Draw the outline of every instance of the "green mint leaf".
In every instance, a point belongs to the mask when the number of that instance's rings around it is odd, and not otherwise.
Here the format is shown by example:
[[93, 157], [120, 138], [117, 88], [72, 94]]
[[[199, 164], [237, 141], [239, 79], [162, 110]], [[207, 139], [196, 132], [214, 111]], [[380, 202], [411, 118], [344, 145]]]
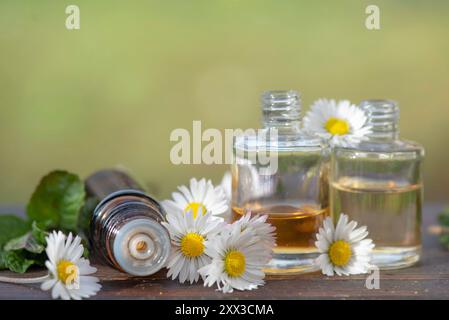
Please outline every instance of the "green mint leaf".
[[0, 251], [0, 269], [8, 269], [14, 272], [21, 273], [26, 272], [29, 267], [34, 264], [34, 260], [29, 259], [25, 257], [23, 253], [19, 251]]
[[46, 237], [48, 234], [49, 233], [39, 227], [38, 226], [35, 220], [34, 222], [33, 220], [31, 232], [37, 243], [41, 245], [46, 246]]
[[449, 249], [449, 234], [445, 233], [441, 235], [440, 235], [439, 239], [440, 243], [448, 249]]
[[24, 235], [30, 229], [29, 223], [25, 221], [19, 217], [14, 215], [0, 215], [0, 249], [9, 241], [14, 238]]
[[1, 250], [0, 251], [0, 270], [7, 269], [8, 269], [7, 265], [6, 264], [5, 258], [6, 256], [6, 252]]
[[85, 192], [83, 183], [77, 175], [64, 171], [54, 171], [43, 177], [33, 194], [27, 208], [27, 213], [30, 219], [34, 220], [41, 226], [48, 228], [58, 228], [67, 231], [72, 231], [76, 232], [77, 228], [79, 213], [84, 203]]
[[24, 249], [27, 245], [27, 243], [31, 237], [31, 232], [29, 232], [24, 235], [16, 238], [14, 238], [12, 239], [5, 244], [3, 249], [6, 251], [14, 251]]
[[45, 246], [38, 242], [38, 241], [34, 236], [32, 232], [30, 231], [24, 235], [17, 238], [12, 239], [7, 243], [5, 244], [4, 249], [6, 251], [15, 251], [24, 249], [29, 252], [38, 254], [43, 252], [45, 250]]
[[449, 227], [449, 207], [447, 207], [439, 214], [438, 219], [438, 220], [441, 226], [445, 227]]
[[100, 201], [97, 197], [87, 197], [87, 198], [83, 207], [80, 212], [80, 214], [78, 226], [82, 233], [87, 234], [89, 230], [90, 226], [90, 223], [94, 210]]

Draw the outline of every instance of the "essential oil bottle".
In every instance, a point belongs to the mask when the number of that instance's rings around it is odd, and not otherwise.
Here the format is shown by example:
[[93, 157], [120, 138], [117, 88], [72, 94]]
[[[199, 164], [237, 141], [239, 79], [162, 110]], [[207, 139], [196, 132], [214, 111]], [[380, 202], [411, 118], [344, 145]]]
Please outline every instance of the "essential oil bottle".
[[[232, 205], [233, 221], [238, 219], [244, 214], [250, 211], [252, 215], [265, 214], [269, 216], [268, 222], [276, 227], [277, 245], [274, 249], [274, 257], [264, 271], [273, 274], [298, 273], [316, 270], [313, 261], [318, 255], [314, 243], [316, 239], [315, 235], [328, 213], [328, 183], [327, 179], [328, 153], [327, 145], [318, 137], [306, 135], [300, 131], [300, 97], [297, 91], [269, 91], [261, 95], [263, 129], [259, 133], [247, 133], [236, 137], [234, 144], [234, 163], [232, 167]], [[264, 152], [270, 153], [271, 159], [277, 161], [277, 170], [264, 170], [264, 164], [257, 160]], [[276, 133], [276, 138], [269, 134]]]
[[160, 270], [165, 264], [170, 253], [171, 246], [169, 233], [161, 223], [165, 218], [165, 212], [157, 201], [145, 193], [138, 183], [123, 171], [114, 170], [102, 170], [93, 174], [86, 179], [86, 189], [89, 197], [100, 201], [93, 212], [88, 233], [90, 244], [96, 254], [101, 260], [122, 271], [135, 276], [148, 276]]
[[353, 220], [357, 221], [359, 225], [366, 225], [375, 245], [372, 262], [382, 269], [395, 269], [409, 266], [419, 261], [421, 248], [422, 185], [421, 168], [424, 155], [424, 150], [422, 146], [414, 142], [399, 139], [399, 107], [394, 101], [382, 100], [365, 100], [359, 105], [366, 113], [369, 123], [372, 127], [372, 132], [367, 139], [352, 147], [338, 147], [333, 149], [331, 157], [330, 192], [330, 205], [332, 214], [337, 220], [340, 213], [345, 213]]

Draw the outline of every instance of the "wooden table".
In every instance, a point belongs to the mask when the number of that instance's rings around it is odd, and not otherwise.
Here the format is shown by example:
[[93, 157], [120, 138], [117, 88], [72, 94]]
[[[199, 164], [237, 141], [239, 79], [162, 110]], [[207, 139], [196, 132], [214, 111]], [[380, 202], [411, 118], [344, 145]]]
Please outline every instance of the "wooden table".
[[[99, 265], [97, 275], [100, 279], [103, 287], [95, 299], [449, 299], [449, 252], [439, 244], [438, 239], [427, 232], [428, 226], [436, 223], [436, 216], [444, 205], [433, 203], [425, 206], [424, 210], [423, 247], [423, 258], [417, 265], [405, 269], [390, 271], [380, 271], [380, 289], [365, 289], [365, 283], [366, 275], [346, 277], [326, 277], [317, 272], [293, 276], [268, 276], [266, 285], [258, 290], [223, 294], [211, 288], [206, 288], [200, 283], [193, 285], [183, 285], [167, 279], [165, 270], [146, 278], [132, 278], [107, 266]], [[50, 299], [49, 293], [41, 291], [38, 285], [19, 285], [0, 283], [0, 299]], [[43, 275], [43, 271], [32, 271], [25, 276]], [[9, 275], [18, 276], [4, 270], [0, 275], [4, 276]], [[12, 208], [0, 208], [0, 212], [11, 212]], [[15, 210], [19, 215], [21, 210]]]

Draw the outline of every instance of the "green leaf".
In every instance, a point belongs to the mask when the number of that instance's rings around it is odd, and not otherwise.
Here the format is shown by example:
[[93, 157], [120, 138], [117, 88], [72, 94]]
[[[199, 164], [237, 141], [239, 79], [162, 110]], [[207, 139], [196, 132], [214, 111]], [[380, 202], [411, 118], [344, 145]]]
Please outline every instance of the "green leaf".
[[445, 233], [441, 235], [440, 235], [439, 239], [440, 243], [448, 249], [449, 249], [449, 234]]
[[447, 207], [439, 214], [438, 219], [439, 223], [444, 227], [449, 227], [449, 207]]
[[41, 243], [40, 244], [37, 238], [32, 234], [34, 233], [30, 231], [24, 235], [17, 238], [12, 239], [7, 243], [5, 244], [4, 249], [6, 251], [15, 251], [24, 249], [25, 250], [32, 253], [37, 253], [37, 254], [41, 253], [45, 250], [45, 246]]
[[87, 198], [83, 207], [80, 212], [79, 222], [78, 226], [81, 231], [85, 234], [88, 234], [90, 225], [90, 223], [94, 210], [100, 201], [97, 197], [87, 197]]
[[447, 231], [449, 227], [449, 207], [446, 207], [438, 216], [438, 221], [441, 226], [443, 229], [442, 233], [439, 235], [439, 239], [440, 243], [448, 249], [449, 249], [449, 234]]
[[18, 251], [0, 251], [0, 269], [8, 269], [14, 272], [20, 273], [24, 273], [30, 266], [34, 264], [34, 260], [28, 259], [22, 252]]
[[25, 249], [31, 252], [39, 253], [43, 251], [43, 247], [33, 241], [33, 238], [30, 231], [24, 235], [17, 238], [12, 239], [8, 242], [5, 244], [4, 249], [6, 251], [15, 251], [23, 249]]
[[7, 269], [9, 268], [7, 267], [5, 259], [6, 253], [5, 251], [1, 251], [0, 249], [0, 270]]
[[34, 238], [36, 239], [37, 243], [42, 244], [40, 245], [46, 246], [46, 239], [45, 239], [48, 234], [46, 231], [38, 227], [38, 226], [35, 220], [34, 222], [33, 220], [31, 232]]
[[29, 232], [30, 224], [19, 217], [14, 215], [0, 215], [0, 249], [9, 241], [14, 238], [24, 235], [28, 230]]
[[76, 232], [79, 214], [80, 210], [84, 203], [85, 192], [83, 183], [77, 175], [69, 173], [65, 171], [54, 171], [43, 177], [33, 194], [27, 208], [27, 213], [30, 218], [46, 228], [59, 228], [68, 231], [72, 231]]

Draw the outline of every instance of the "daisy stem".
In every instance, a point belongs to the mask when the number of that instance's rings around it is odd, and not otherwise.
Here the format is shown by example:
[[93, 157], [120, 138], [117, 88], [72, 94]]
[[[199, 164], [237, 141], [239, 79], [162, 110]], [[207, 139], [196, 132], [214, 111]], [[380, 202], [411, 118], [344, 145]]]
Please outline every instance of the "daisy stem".
[[39, 283], [44, 281], [48, 279], [49, 278], [49, 274], [46, 274], [46, 275], [38, 277], [30, 278], [24, 278], [8, 277], [4, 277], [0, 276], [0, 282], [11, 283], [22, 284], [26, 284]]

